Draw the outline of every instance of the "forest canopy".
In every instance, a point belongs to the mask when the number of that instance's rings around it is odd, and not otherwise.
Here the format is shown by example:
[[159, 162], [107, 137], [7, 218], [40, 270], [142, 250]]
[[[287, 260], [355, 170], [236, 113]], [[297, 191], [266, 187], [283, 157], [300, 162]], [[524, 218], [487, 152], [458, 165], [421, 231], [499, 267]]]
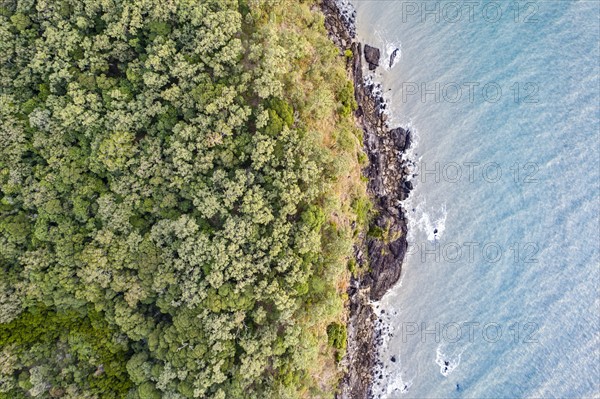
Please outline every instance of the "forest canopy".
[[352, 207], [367, 202], [360, 177], [361, 139], [350, 114], [355, 105], [344, 67], [345, 59], [327, 38], [318, 4], [312, 1], [240, 0], [4, 0], [0, 10], [0, 398], [260, 398], [331, 397], [340, 372], [337, 362], [345, 351], [344, 302], [353, 237], [365, 221]]

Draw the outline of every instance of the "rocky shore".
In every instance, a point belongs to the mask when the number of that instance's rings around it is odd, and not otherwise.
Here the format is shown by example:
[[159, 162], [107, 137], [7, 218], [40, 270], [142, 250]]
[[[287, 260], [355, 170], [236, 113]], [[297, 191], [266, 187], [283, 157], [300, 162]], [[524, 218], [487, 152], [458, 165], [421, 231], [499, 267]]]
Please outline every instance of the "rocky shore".
[[386, 104], [382, 96], [381, 86], [363, 78], [363, 55], [370, 71], [375, 70], [380, 64], [380, 50], [374, 47], [362, 44], [355, 40], [355, 12], [347, 0], [322, 0], [321, 6], [325, 17], [325, 24], [331, 39], [343, 53], [351, 49], [352, 55], [347, 64], [347, 68], [354, 82], [355, 94], [358, 106], [355, 116], [364, 133], [364, 149], [369, 159], [369, 164], [362, 172], [368, 179], [368, 192], [374, 204], [376, 216], [371, 222], [370, 233], [362, 235], [362, 243], [355, 247], [356, 260], [367, 272], [352, 280], [349, 290], [350, 304], [350, 319], [348, 325], [348, 349], [344, 364], [347, 371], [339, 390], [338, 399], [364, 399], [373, 397], [373, 381], [378, 365], [378, 348], [382, 342], [381, 330], [371, 303], [379, 300], [399, 280], [404, 256], [407, 249], [407, 223], [399, 202], [407, 197], [412, 186], [407, 178], [410, 172], [400, 155], [410, 146], [410, 132], [400, 127], [390, 128], [387, 123]]

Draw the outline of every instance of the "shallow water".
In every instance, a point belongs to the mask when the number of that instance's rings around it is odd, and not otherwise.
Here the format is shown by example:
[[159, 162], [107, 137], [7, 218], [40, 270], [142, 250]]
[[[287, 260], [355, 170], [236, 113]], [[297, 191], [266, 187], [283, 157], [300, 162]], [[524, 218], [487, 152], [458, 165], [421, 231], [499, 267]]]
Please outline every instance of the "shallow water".
[[[392, 335], [382, 350], [383, 378], [375, 390], [385, 398], [514, 397], [600, 397], [600, 259], [599, 240], [600, 146], [599, 29], [600, 3], [593, 1], [482, 2], [414, 1], [355, 1], [359, 40], [382, 48], [382, 65], [374, 75], [386, 88], [394, 123], [410, 127], [417, 138], [410, 155], [417, 163], [414, 192], [404, 206], [411, 219], [410, 252], [406, 259], [401, 283], [381, 301]], [[395, 64], [389, 69], [389, 55], [398, 47]]]

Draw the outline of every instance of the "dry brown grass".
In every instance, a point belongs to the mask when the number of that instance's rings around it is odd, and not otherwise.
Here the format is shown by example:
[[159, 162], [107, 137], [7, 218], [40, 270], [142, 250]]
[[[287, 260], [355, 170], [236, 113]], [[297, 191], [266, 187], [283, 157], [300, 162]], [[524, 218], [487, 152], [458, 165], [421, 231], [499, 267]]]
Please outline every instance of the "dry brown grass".
[[[345, 57], [331, 55], [339, 52], [332, 43], [324, 38], [323, 18], [315, 2], [300, 3], [289, 0], [278, 1], [272, 12], [280, 17], [277, 21], [277, 28], [282, 37], [288, 38], [292, 35], [307, 39], [311, 44], [303, 58], [294, 61], [295, 70], [291, 71], [287, 76], [285, 95], [294, 103], [308, 104], [316, 99], [329, 97], [318, 91], [328, 91], [335, 93], [346, 79], [350, 79], [345, 68]], [[339, 230], [351, 232], [356, 216], [352, 208], [352, 203], [355, 198], [363, 198], [367, 197], [365, 184], [361, 179], [361, 167], [358, 161], [358, 154], [362, 152], [362, 146], [359, 139], [360, 133], [353, 116], [341, 116], [330, 107], [330, 112], [315, 116], [314, 112], [301, 111], [301, 118], [307, 131], [317, 132], [317, 138], [320, 144], [330, 152], [332, 159], [346, 162], [346, 167], [329, 188], [329, 202], [338, 204], [329, 210], [328, 221], [334, 224]], [[308, 314], [301, 322], [312, 323], [309, 331], [320, 342], [318, 354], [309, 372], [314, 384], [322, 393], [306, 390], [301, 393], [301, 397], [332, 397], [339, 380], [343, 374], [334, 358], [334, 350], [328, 346], [326, 328], [332, 322], [346, 323], [348, 318], [347, 305], [338, 310], [330, 313], [336, 316], [314, 320]], [[350, 277], [346, 265], [352, 254], [347, 253], [339, 256], [338, 262], [344, 270], [333, 283], [341, 304], [346, 300]], [[351, 148], [343, 148], [339, 141], [340, 129], [351, 132], [352, 142]], [[269, 23], [275, 23], [271, 17]]]

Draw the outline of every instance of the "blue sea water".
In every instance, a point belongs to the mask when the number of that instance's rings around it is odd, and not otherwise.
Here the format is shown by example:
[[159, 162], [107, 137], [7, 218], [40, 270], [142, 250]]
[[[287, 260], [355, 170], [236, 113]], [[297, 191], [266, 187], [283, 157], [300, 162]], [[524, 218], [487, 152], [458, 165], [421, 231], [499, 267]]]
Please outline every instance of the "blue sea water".
[[[577, 398], [600, 397], [600, 89], [599, 82], [600, 1], [366, 1], [356, 0], [358, 39], [382, 49], [382, 64], [372, 77], [383, 84], [393, 123], [409, 127], [416, 137], [409, 157], [416, 162], [413, 193], [403, 205], [410, 218], [410, 253], [405, 260], [401, 282], [380, 302], [378, 312], [390, 329], [380, 355], [383, 366], [375, 393], [384, 398]], [[390, 53], [397, 47], [400, 51], [391, 69], [388, 64]]]

